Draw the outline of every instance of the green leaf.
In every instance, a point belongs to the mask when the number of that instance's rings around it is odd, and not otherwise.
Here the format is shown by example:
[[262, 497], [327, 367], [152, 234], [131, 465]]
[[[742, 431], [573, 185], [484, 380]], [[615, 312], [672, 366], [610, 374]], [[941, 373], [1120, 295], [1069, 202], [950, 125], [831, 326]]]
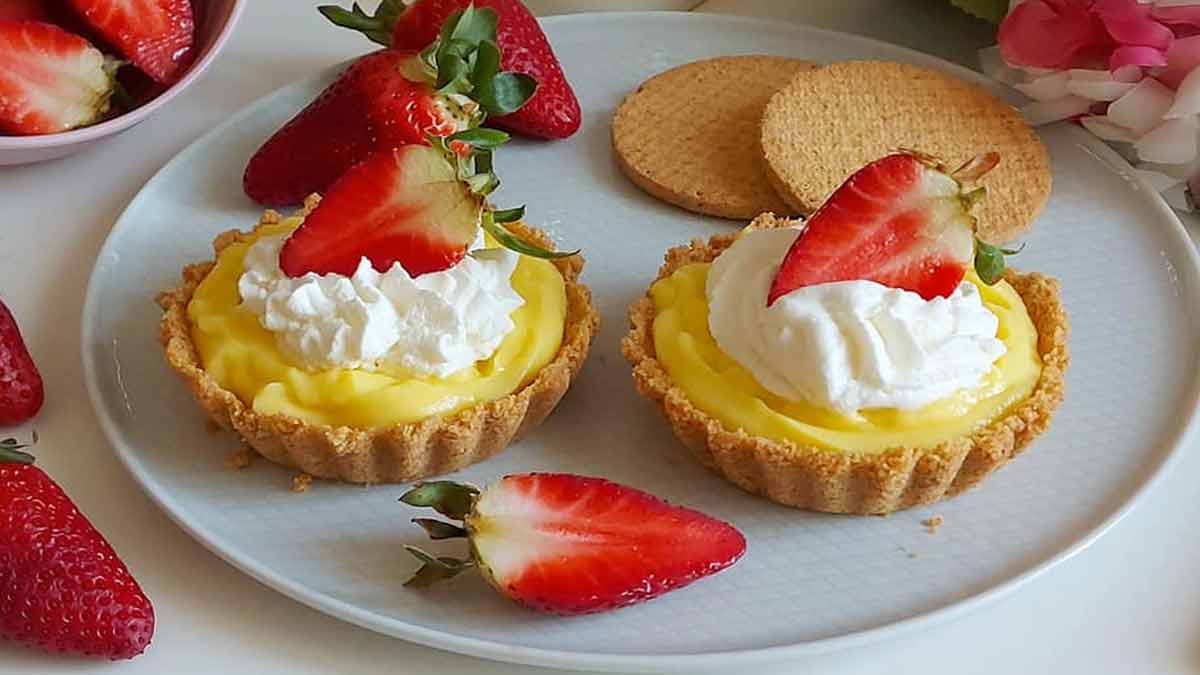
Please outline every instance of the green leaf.
[[495, 190], [500, 184], [499, 178], [495, 174], [490, 172], [478, 173], [466, 177], [466, 181], [473, 193], [486, 196]]
[[399, 498], [401, 502], [418, 507], [431, 507], [443, 515], [456, 520], [462, 520], [470, 513], [479, 490], [472, 485], [450, 481], [431, 481], [419, 483]]
[[495, 223], [503, 224], [517, 221], [524, 217], [525, 211], [525, 206], [514, 207], [516, 208], [493, 211], [492, 218]]
[[472, 3], [462, 10], [454, 24], [447, 38], [467, 41], [474, 46], [485, 40], [495, 41], [498, 18], [496, 12], [489, 8], [475, 8]]
[[412, 522], [422, 527], [432, 540], [440, 540], [454, 538], [463, 538], [467, 536], [467, 531], [463, 528], [456, 525], [435, 519], [423, 518], [413, 518]]
[[487, 113], [498, 115], [507, 115], [521, 108], [533, 95], [537, 87], [536, 80], [526, 75], [509, 72], [500, 72], [490, 79], [477, 85], [474, 93], [476, 99]]
[[[0, 439], [0, 464], [6, 463], [29, 464], [33, 464], [35, 459], [32, 455], [19, 451], [23, 448], [30, 447], [30, 444], [22, 444], [14, 438]], [[38, 441], [35, 433], [34, 438], [34, 442]]]
[[508, 142], [511, 138], [509, 134], [499, 130], [483, 128], [474, 128], [455, 133], [446, 140], [451, 141], [458, 140], [466, 143], [475, 148], [491, 150]]
[[469, 82], [468, 78], [470, 71], [469, 64], [461, 57], [453, 53], [449, 54], [439, 55], [437, 70], [438, 77], [436, 87], [439, 93], [459, 93], [463, 86]]
[[532, 257], [544, 259], [555, 259], [567, 257], [578, 254], [578, 250], [569, 252], [548, 250], [536, 244], [521, 239], [506, 228], [500, 223], [495, 222], [494, 217], [488, 217], [492, 214], [485, 214], [482, 223], [483, 228], [502, 246], [518, 253]]
[[492, 40], [485, 40], [480, 42], [476, 53], [474, 66], [471, 76], [472, 83], [477, 89], [495, 77], [500, 70], [501, 53], [497, 45]]
[[426, 588], [439, 581], [452, 578], [465, 570], [475, 566], [474, 561], [447, 557], [435, 557], [416, 547], [406, 545], [405, 549], [423, 563], [416, 573], [403, 584], [407, 587]]
[[350, 10], [334, 5], [326, 5], [318, 6], [318, 11], [330, 21], [338, 26], [361, 32], [372, 41], [385, 46], [391, 46], [393, 28], [399, 15], [405, 10], [403, 0], [382, 0], [374, 15], [368, 15], [356, 2]]

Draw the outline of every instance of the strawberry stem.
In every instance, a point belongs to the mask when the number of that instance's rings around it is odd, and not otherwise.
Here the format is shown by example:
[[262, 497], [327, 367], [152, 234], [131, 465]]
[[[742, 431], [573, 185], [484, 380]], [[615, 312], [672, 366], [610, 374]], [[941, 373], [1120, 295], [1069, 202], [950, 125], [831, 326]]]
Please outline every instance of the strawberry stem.
[[30, 465], [34, 463], [35, 459], [31, 454], [19, 451], [20, 449], [30, 447], [31, 444], [21, 444], [14, 438], [0, 439], [0, 463], [15, 463], [19, 464]]

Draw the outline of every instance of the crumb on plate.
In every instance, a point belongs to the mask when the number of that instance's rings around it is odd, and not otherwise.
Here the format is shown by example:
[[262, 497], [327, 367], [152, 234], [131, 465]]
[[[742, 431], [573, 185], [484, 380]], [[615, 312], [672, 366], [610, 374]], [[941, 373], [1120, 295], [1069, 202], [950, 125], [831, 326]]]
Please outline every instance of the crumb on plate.
[[243, 446], [230, 455], [226, 461], [226, 466], [233, 470], [240, 470], [246, 468], [252, 463], [254, 456], [254, 451], [248, 447]]
[[299, 473], [293, 477], [291, 484], [291, 491], [298, 493], [306, 492], [313, 480], [312, 476], [306, 473]]

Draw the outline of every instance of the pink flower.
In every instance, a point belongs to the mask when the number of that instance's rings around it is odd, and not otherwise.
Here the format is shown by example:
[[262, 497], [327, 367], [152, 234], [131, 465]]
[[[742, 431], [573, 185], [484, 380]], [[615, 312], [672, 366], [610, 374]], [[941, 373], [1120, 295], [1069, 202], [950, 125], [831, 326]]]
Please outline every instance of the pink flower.
[[1115, 70], [1124, 66], [1157, 67], [1167, 64], [1166, 53], [1174, 38], [1172, 31], [1152, 14], [1152, 7], [1133, 0], [1026, 0], [1015, 7], [1001, 24], [998, 37], [1001, 53], [1006, 62], [1016, 66], [1055, 69], [1100, 66]]

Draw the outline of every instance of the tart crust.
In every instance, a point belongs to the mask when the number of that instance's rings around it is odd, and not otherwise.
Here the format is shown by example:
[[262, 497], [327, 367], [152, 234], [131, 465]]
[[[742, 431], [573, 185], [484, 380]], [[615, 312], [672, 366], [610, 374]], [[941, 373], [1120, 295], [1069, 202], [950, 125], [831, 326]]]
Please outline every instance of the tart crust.
[[[417, 422], [369, 429], [313, 424], [285, 414], [263, 414], [254, 411], [205, 372], [192, 339], [187, 307], [196, 288], [214, 267], [216, 260], [184, 267], [182, 287], [161, 292], [156, 299], [163, 310], [160, 338], [168, 363], [189, 385], [197, 401], [220, 427], [238, 433], [249, 446], [267, 459], [317, 477], [364, 484], [401, 482], [452, 472], [492, 456], [540, 424], [561, 400], [585, 359], [598, 326], [598, 316], [592, 304], [589, 290], [577, 280], [585, 262], [578, 255], [553, 261], [565, 281], [567, 304], [562, 344], [554, 358], [526, 385], [505, 397], [471, 406], [449, 417], [433, 416]], [[546, 234], [516, 222], [508, 226], [522, 238], [546, 246], [553, 246]], [[245, 233], [233, 229], [218, 236], [212, 245], [217, 256], [228, 246], [249, 239]], [[280, 214], [268, 210], [260, 221], [259, 226], [281, 222]], [[314, 194], [297, 215], [307, 215], [320, 200]]]
[[[1005, 277], [1021, 297], [1038, 333], [1037, 349], [1043, 362], [1042, 372], [1030, 395], [1005, 415], [974, 431], [931, 448], [898, 447], [875, 453], [836, 451], [748, 434], [744, 429], [730, 430], [715, 418], [695, 406], [672, 380], [656, 356], [652, 332], [656, 306], [648, 294], [629, 308], [631, 329], [622, 342], [622, 352], [633, 367], [633, 377], [638, 393], [656, 403], [677, 437], [703, 464], [749, 492], [788, 506], [832, 513], [884, 514], [939, 500], [971, 488], [1022, 451], [1037, 436], [1047, 429], [1052, 415], [1063, 398], [1063, 377], [1068, 364], [1068, 321], [1059, 296], [1059, 282], [1042, 274], [1020, 274], [1008, 269]], [[657, 278], [665, 278], [687, 263], [711, 261], [735, 241], [736, 234], [723, 234], [669, 250]], [[789, 226], [799, 223], [766, 213], [758, 217], [749, 227], [759, 229]]]

